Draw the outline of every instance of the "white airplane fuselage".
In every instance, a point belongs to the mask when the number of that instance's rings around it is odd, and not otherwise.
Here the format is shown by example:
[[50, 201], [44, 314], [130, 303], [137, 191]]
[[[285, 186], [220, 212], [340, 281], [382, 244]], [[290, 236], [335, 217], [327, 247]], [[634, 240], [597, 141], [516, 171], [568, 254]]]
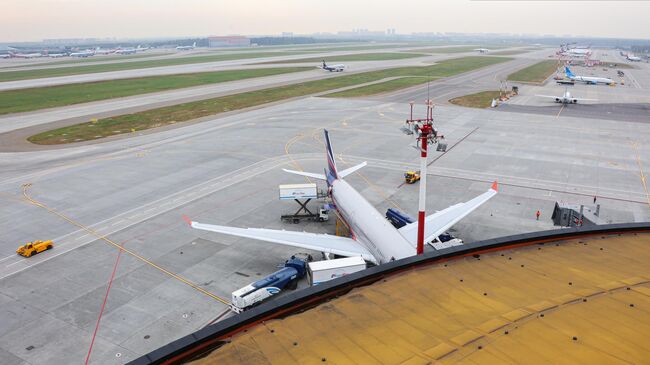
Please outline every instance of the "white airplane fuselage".
[[396, 228], [350, 185], [342, 179], [337, 179], [332, 182], [330, 195], [341, 217], [348, 226], [354, 239], [368, 250], [376, 259], [376, 263], [380, 264], [415, 255], [416, 251], [414, 247], [398, 232]]
[[579, 76], [573, 75], [575, 76], [569, 76], [570, 79], [576, 81], [580, 81], [589, 84], [600, 84], [598, 83], [606, 84], [610, 84], [614, 83], [614, 81], [608, 78], [595, 77], [585, 76]]

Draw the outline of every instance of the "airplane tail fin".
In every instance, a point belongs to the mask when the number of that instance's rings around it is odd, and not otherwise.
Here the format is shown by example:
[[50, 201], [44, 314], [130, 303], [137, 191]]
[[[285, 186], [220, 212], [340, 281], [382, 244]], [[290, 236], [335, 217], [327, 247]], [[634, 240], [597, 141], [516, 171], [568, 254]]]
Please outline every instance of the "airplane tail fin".
[[325, 68], [327, 67], [325, 60], [323, 60], [322, 63], [322, 67]]
[[293, 170], [283, 169], [286, 172], [298, 175], [321, 180], [326, 180], [329, 187], [332, 184], [334, 180], [345, 177], [366, 166], [367, 162], [363, 162], [359, 164], [341, 171], [339, 172], [336, 166], [334, 155], [330, 140], [328, 131], [324, 130], [326, 148], [327, 164], [328, 165], [323, 174], [305, 172]]
[[324, 129], [324, 134], [326, 147], [327, 163], [328, 167], [326, 173], [327, 171], [327, 178], [328, 184], [339, 178], [333, 151], [328, 131]]
[[193, 47], [196, 47], [196, 42], [194, 42], [193, 45]]
[[565, 66], [565, 72], [567, 76], [571, 77], [575, 76], [574, 75], [571, 71], [568, 66]]

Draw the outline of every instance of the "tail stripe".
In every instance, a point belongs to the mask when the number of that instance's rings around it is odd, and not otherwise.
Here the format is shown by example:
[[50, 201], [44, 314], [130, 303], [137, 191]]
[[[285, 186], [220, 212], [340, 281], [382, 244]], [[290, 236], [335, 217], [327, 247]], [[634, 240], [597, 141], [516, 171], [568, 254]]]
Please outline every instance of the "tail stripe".
[[326, 129], [325, 131], [326, 148], [328, 163], [328, 169], [329, 167], [328, 175], [335, 179], [338, 179], [337, 170], [333, 152], [328, 132]]

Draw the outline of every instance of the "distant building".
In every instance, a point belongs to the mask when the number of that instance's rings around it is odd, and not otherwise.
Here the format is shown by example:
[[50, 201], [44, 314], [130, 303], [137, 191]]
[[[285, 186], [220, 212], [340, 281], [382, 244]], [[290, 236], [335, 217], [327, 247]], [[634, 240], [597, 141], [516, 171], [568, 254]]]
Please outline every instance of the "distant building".
[[250, 47], [251, 43], [250, 39], [244, 36], [212, 36], [208, 38], [208, 45], [210, 48], [225, 47]]

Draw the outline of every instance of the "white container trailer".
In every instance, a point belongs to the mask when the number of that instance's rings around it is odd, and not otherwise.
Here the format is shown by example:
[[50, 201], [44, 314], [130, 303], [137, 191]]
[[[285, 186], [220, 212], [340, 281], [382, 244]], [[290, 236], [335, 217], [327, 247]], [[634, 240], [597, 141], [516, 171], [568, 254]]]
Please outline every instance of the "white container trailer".
[[319, 261], [308, 263], [308, 268], [307, 272], [309, 284], [311, 286], [318, 285], [327, 281], [366, 269], [366, 261], [361, 257], [349, 257], [345, 258]]
[[318, 197], [317, 190], [317, 185], [313, 183], [311, 184], [291, 184], [279, 185], [280, 199], [281, 200], [310, 199], [315, 199]]

